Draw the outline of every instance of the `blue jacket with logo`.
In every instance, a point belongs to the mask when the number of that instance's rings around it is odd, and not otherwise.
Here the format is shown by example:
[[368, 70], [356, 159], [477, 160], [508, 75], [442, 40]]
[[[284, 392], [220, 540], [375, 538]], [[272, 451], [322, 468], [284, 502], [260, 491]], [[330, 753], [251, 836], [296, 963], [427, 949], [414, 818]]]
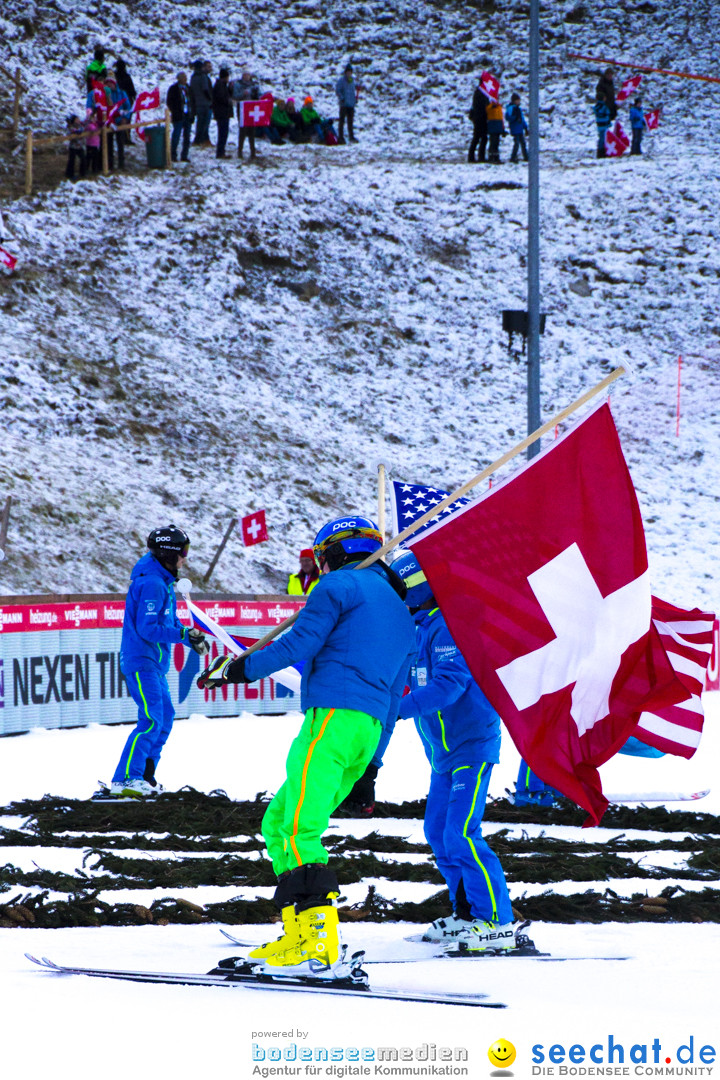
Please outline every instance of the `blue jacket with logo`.
[[500, 739], [500, 719], [473, 678], [463, 657], [449, 632], [439, 608], [415, 612], [417, 657], [411, 672], [410, 693], [401, 699], [399, 717], [413, 717], [427, 756], [433, 769], [438, 772], [447, 772], [464, 763], [467, 758], [494, 763], [499, 761]]
[[412, 620], [401, 598], [402, 584], [398, 576], [382, 563], [377, 562], [362, 570], [347, 566], [320, 577], [293, 627], [285, 635], [246, 659], [245, 675], [253, 681], [269, 675], [277, 670], [304, 660], [301, 687], [301, 706], [303, 711], [312, 708], [341, 708], [362, 711], [378, 719], [384, 725], [396, 718], [399, 701], [407, 679], [415, 648]]
[[130, 588], [126, 597], [121, 644], [120, 661], [123, 673], [127, 674], [135, 671], [154, 670], [166, 675], [169, 668], [172, 644], [186, 640], [188, 628], [181, 623], [176, 614], [176, 598], [173, 586], [175, 578], [149, 551], [137, 562], [132, 571]]

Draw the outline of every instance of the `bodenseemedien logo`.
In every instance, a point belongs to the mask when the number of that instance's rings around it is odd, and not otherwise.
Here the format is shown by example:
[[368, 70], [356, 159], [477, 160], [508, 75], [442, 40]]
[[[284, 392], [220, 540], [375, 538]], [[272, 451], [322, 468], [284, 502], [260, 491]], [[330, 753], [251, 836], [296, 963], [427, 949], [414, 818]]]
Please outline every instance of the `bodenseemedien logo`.
[[491, 1064], [495, 1067], [495, 1071], [490, 1074], [493, 1076], [511, 1076], [515, 1075], [508, 1068], [514, 1063], [516, 1056], [516, 1050], [513, 1044], [506, 1039], [500, 1039], [496, 1040], [488, 1049], [488, 1057]]

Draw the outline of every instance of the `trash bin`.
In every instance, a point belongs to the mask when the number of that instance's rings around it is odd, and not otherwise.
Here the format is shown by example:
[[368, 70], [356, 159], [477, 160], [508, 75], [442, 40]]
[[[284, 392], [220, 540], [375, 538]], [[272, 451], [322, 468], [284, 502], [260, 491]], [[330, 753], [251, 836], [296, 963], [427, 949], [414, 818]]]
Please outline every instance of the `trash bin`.
[[147, 164], [149, 168], [166, 168], [166, 162], [165, 137], [166, 130], [165, 125], [157, 125], [146, 129], [147, 138], [146, 145]]

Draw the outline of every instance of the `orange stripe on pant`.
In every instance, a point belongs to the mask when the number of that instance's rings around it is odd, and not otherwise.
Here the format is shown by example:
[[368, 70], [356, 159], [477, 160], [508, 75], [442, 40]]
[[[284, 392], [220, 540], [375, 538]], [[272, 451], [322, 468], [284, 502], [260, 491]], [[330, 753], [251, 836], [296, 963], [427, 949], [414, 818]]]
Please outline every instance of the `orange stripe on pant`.
[[333, 707], [328, 713], [323, 722], [319, 732], [309, 747], [303, 767], [300, 796], [297, 804], [293, 822], [293, 832], [290, 838], [290, 843], [299, 867], [303, 863], [295, 842], [299, 826], [299, 819], [305, 796], [308, 770], [314, 749], [317, 744], [322, 737], [329, 720], [336, 710]]

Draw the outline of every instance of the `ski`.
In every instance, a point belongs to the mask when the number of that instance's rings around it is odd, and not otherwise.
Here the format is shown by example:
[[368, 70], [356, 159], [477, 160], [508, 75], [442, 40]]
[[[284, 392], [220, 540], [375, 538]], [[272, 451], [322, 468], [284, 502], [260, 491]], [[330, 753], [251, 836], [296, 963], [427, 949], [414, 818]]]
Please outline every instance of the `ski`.
[[610, 794], [605, 796], [611, 804], [668, 802], [689, 801], [696, 801], [704, 798], [709, 794], [711, 789], [705, 789], [693, 793], [681, 792], [654, 792], [644, 793]]
[[256, 965], [232, 958], [232, 966], [223, 967], [224, 961], [210, 973], [204, 974], [94, 968], [59, 965], [44, 957], [39, 959], [26, 952], [26, 958], [43, 969], [57, 974], [89, 976], [135, 982], [199, 986], [216, 986], [271, 991], [292, 991], [412, 1002], [501, 1009], [506, 1007], [504, 1003], [487, 1001], [475, 994], [412, 991], [391, 987], [371, 988], [368, 982], [359, 977], [360, 969], [356, 966], [348, 977], [333, 979], [309, 976], [281, 976], [258, 973]]
[[[414, 963], [446, 959], [485, 960], [506, 957], [519, 957], [539, 959], [545, 962], [590, 961], [625, 961], [633, 958], [626, 956], [556, 956], [539, 951], [532, 946], [513, 950], [491, 951], [481, 953], [465, 951], [435, 951], [416, 956], [363, 958], [363, 965], [399, 964]], [[259, 944], [241, 941], [220, 927], [221, 934], [229, 941], [240, 948], [255, 948]], [[409, 942], [431, 945], [431, 942], [424, 942], [421, 936], [415, 935], [403, 939]]]

